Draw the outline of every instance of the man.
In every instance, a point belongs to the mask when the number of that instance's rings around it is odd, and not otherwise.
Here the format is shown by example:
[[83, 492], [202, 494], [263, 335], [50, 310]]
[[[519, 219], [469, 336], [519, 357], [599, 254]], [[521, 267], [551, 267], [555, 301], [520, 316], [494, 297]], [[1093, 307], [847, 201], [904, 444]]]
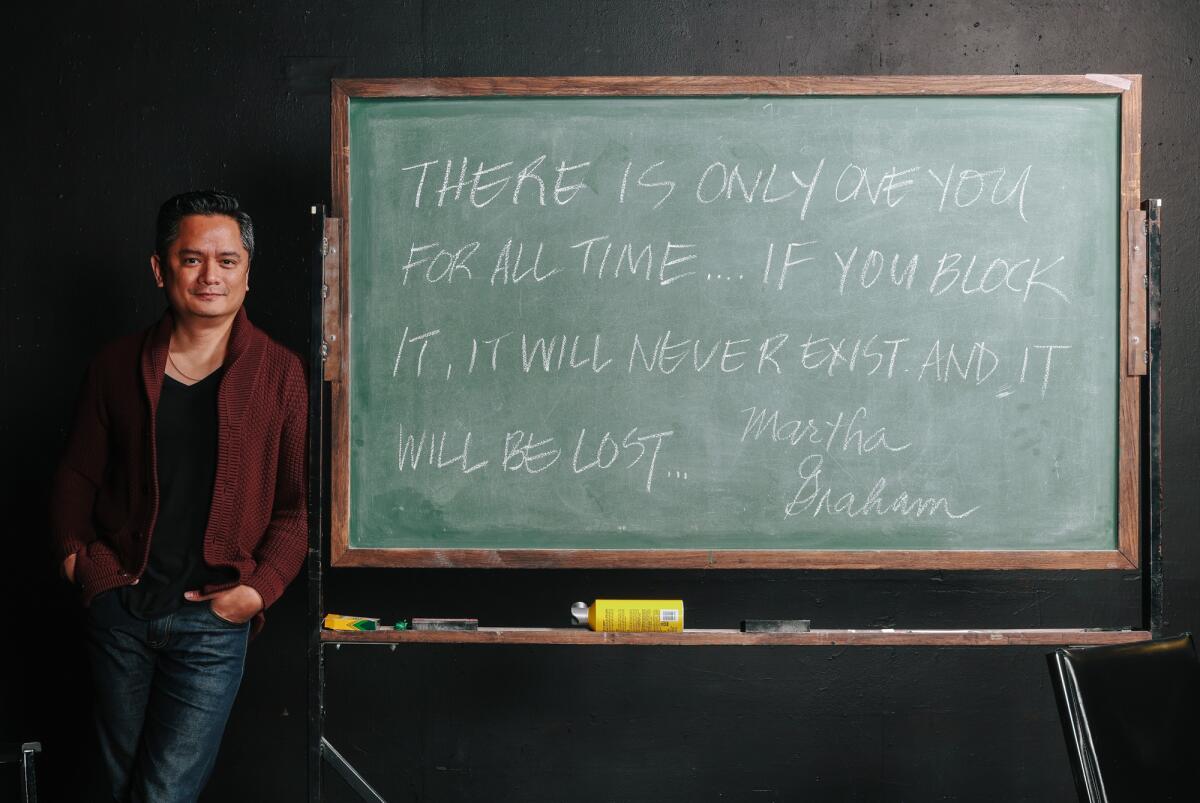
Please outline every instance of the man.
[[305, 461], [307, 389], [301, 360], [250, 323], [243, 308], [254, 245], [252, 221], [231, 195], [205, 190], [168, 199], [159, 212], [152, 272], [169, 305], [156, 326], [105, 345], [89, 367], [72, 432], [53, 485], [51, 527], [64, 577], [78, 586], [85, 606], [96, 701], [96, 725], [108, 786], [104, 799], [163, 802], [196, 800], [209, 776], [241, 677], [248, 640], [262, 628], [263, 614], [300, 570], [307, 548]]

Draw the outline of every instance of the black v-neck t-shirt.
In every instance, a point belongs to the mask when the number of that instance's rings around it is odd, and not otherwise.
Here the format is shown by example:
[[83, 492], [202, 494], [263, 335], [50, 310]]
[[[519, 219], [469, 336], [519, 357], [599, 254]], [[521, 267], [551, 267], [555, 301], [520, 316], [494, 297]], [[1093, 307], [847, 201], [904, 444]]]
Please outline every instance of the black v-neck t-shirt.
[[178, 610], [184, 602], [183, 593], [209, 583], [226, 583], [236, 579], [236, 571], [229, 567], [214, 568], [207, 565], [203, 555], [203, 541], [210, 509], [216, 468], [218, 427], [217, 396], [223, 369], [219, 369], [189, 386], [165, 375], [158, 407], [156, 429], [159, 508], [152, 536], [148, 564], [137, 585], [122, 587], [122, 598], [129, 612], [146, 619], [157, 618]]

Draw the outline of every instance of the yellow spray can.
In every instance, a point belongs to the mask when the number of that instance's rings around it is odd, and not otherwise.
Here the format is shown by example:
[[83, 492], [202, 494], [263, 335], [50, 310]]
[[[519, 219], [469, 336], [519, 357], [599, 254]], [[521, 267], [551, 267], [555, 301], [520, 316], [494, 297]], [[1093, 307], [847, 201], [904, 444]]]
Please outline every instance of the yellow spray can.
[[571, 612], [575, 623], [581, 625], [586, 624], [591, 630], [601, 632], [679, 632], [683, 630], [683, 602], [679, 600], [611, 600], [597, 599], [591, 607], [582, 601], [572, 604]]

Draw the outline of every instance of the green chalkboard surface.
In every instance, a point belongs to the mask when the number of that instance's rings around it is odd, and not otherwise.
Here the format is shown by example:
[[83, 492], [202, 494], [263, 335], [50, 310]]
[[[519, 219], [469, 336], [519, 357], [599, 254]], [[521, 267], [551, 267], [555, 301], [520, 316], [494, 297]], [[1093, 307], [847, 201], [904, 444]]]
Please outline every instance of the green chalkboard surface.
[[741, 94], [698, 97], [350, 97], [348, 104], [348, 208], [345, 350], [348, 548], [423, 550], [1109, 551], [1118, 549], [1121, 349], [1121, 99], [1119, 95], [797, 96]]

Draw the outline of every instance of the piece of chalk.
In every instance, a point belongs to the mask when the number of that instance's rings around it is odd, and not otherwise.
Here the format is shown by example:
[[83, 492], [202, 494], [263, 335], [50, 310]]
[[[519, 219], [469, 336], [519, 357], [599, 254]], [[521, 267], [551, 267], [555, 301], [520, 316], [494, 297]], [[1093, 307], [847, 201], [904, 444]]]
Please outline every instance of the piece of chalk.
[[478, 619], [472, 618], [412, 618], [411, 625], [411, 630], [438, 631], [473, 631], [478, 630]]
[[811, 620], [775, 620], [754, 619], [742, 621], [741, 628], [742, 632], [753, 633], [804, 633], [810, 631]]

